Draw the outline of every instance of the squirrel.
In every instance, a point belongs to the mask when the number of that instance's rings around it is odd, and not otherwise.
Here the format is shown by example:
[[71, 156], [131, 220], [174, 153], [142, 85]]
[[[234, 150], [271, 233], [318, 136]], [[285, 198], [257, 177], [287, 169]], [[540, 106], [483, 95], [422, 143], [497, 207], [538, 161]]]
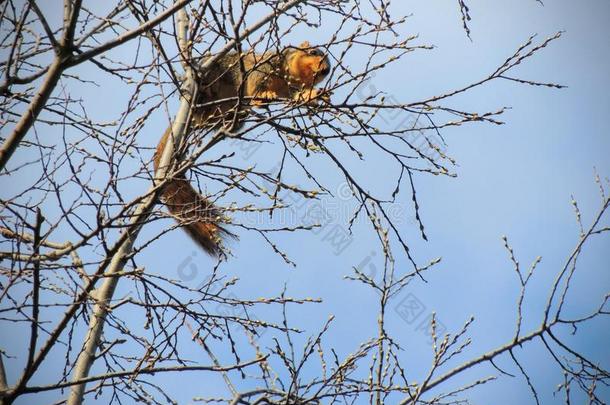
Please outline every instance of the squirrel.
[[[203, 72], [198, 71], [196, 97], [187, 129], [187, 133], [203, 128], [222, 128], [233, 131], [242, 127], [249, 110], [255, 106], [260, 106], [273, 101], [293, 101], [303, 103], [315, 103], [321, 99], [328, 100], [328, 95], [313, 87], [328, 75], [331, 67], [327, 57], [321, 49], [311, 47], [306, 40], [297, 47], [287, 47], [281, 51], [258, 54], [251, 51], [241, 55], [234, 52], [225, 54], [210, 68]], [[205, 252], [214, 257], [224, 255], [223, 240], [234, 235], [220, 225], [223, 221], [222, 210], [194, 189], [182, 173], [167, 181], [161, 191], [161, 199], [172, 215], [184, 228], [191, 238], [201, 246]], [[153, 159], [155, 174], [159, 168], [160, 160], [172, 129], [170, 125], [159, 142]], [[236, 102], [238, 98], [243, 100], [238, 107]]]

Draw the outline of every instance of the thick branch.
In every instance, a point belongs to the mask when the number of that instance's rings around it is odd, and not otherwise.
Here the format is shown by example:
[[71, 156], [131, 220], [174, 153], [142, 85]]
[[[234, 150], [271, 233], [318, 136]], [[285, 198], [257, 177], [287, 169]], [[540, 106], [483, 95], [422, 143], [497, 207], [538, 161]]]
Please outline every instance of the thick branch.
[[13, 131], [0, 150], [0, 171], [4, 169], [8, 161], [17, 148], [18, 145], [37, 119], [39, 114], [45, 106], [50, 96], [58, 82], [65, 68], [62, 62], [61, 56], [57, 56], [51, 64], [43, 83], [29, 105], [27, 110], [23, 114]]
[[[119, 277], [107, 277], [99, 289], [95, 291], [96, 304], [93, 310], [84, 344], [76, 363], [72, 380], [74, 384], [67, 402], [68, 405], [82, 405], [88, 375], [95, 358], [95, 354], [100, 342], [109, 308]], [[155, 177], [155, 181], [162, 181], [166, 174], [166, 170], [169, 166], [174, 153], [174, 146], [180, 143], [185, 132], [190, 108], [190, 100], [193, 100], [195, 88], [190, 72], [187, 72], [187, 79], [180, 107], [172, 127], [172, 140], [167, 144], [162, 157], [159, 169]], [[156, 201], [156, 193], [152, 193], [137, 209], [126, 232], [128, 236], [112, 259], [107, 274], [112, 275], [122, 271], [129, 257], [138, 234], [146, 220], [151, 213]], [[183, 9], [179, 11], [179, 20], [187, 20], [186, 13]], [[179, 30], [180, 34], [186, 30]]]

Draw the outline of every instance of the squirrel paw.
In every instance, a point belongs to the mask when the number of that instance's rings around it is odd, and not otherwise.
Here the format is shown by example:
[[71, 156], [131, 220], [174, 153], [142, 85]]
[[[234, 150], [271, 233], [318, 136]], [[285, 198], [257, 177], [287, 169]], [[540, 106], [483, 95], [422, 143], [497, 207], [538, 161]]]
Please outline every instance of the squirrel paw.
[[300, 102], [304, 102], [310, 104], [315, 104], [320, 102], [321, 100], [326, 102], [330, 102], [330, 94], [328, 91], [324, 91], [320, 89], [312, 88], [313, 89], [308, 89], [297, 92], [293, 97], [295, 101]]
[[259, 106], [278, 99], [279, 98], [278, 94], [274, 91], [267, 90], [262, 92], [258, 93], [252, 101], [252, 104], [255, 105]]

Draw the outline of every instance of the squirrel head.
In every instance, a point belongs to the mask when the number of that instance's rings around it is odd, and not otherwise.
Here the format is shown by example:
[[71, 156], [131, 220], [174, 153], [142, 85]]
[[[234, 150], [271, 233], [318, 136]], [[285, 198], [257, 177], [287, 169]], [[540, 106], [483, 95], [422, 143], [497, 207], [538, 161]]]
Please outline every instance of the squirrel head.
[[312, 88], [329, 74], [331, 67], [325, 52], [318, 48], [312, 48], [309, 42], [305, 41], [297, 47], [290, 47], [286, 59], [286, 72], [290, 79], [300, 86], [305, 87]]

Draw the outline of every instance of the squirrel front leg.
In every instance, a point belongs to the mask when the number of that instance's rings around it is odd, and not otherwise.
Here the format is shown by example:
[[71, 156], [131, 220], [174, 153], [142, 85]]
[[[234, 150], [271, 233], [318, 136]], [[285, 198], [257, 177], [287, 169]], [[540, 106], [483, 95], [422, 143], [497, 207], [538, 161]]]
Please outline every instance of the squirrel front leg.
[[308, 104], [315, 104], [322, 100], [328, 102], [330, 101], [330, 97], [329, 93], [321, 89], [313, 88], [305, 89], [296, 92], [293, 96], [293, 100], [297, 102], [304, 102]]
[[266, 90], [261, 92], [260, 92], [255, 95], [251, 103], [256, 106], [259, 106], [275, 100], [279, 99], [279, 96], [276, 91], [270, 90]]

